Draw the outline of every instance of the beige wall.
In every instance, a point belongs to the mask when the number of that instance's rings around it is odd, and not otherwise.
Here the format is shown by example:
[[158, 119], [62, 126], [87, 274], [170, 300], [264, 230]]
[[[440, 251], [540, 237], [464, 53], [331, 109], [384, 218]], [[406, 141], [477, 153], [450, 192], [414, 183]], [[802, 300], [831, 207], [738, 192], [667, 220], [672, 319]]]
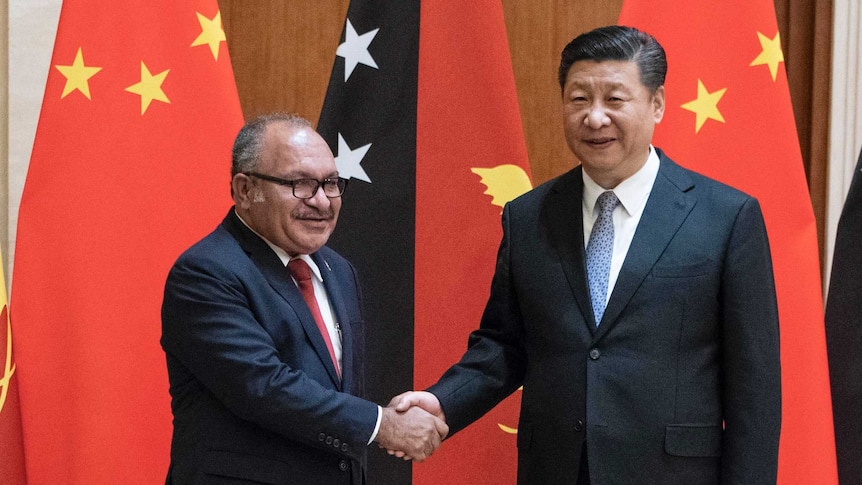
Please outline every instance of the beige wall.
[[[9, 174], [8, 151], [8, 130], [9, 122], [8, 95], [1, 95], [0, 100], [0, 214], [8, 215]], [[8, 36], [0, 39], [0, 86], [4, 93], [8, 93]], [[0, 224], [0, 248], [2, 255], [4, 275], [8, 274], [7, 254], [8, 236], [8, 224]], [[0, 5], [0, 24], [3, 32], [8, 32], [8, 3], [3, 1]], [[7, 287], [9, 281], [7, 277], [6, 281]]]
[[17, 214], [44, 91], [62, 0], [3, 0], [3, 9], [8, 8], [8, 29], [3, 30], [2, 42], [8, 49], [8, 56], [3, 56], [3, 62], [7, 62], [8, 83], [3, 84], [7, 109], [3, 117], [3, 137], [8, 143], [4, 145], [4, 161], [2, 170], [8, 176], [3, 182], [4, 192], [0, 198], [0, 230], [7, 281], [10, 281], [14, 259], [15, 231], [17, 224]]

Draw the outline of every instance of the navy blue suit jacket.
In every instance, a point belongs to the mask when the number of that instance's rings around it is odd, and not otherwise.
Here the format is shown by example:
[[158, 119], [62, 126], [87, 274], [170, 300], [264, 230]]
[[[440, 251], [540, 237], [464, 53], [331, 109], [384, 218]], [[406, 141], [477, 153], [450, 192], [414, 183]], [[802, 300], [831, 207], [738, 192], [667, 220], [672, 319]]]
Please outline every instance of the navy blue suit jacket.
[[367, 442], [377, 421], [377, 405], [362, 399], [362, 356], [364, 325], [360, 309], [360, 291], [353, 266], [326, 246], [312, 256], [321, 270], [328, 296], [343, 334], [343, 381], [339, 380], [322, 337], [300, 293], [280, 259], [265, 242], [246, 227], [231, 209], [221, 226], [178, 258], [167, 279], [162, 310], [162, 345], [167, 357], [174, 426], [168, 482], [184, 485], [246, 483], [286, 484], [355, 485], [362, 483]]
[[660, 152], [660, 169], [599, 328], [594, 322], [586, 276], [582, 213], [583, 177], [579, 167], [509, 203], [503, 211], [503, 236], [489, 298], [479, 329], [470, 335], [468, 352], [429, 390], [439, 397], [452, 434], [463, 428], [523, 384], [518, 440], [519, 456], [518, 483], [536, 485], [575, 484], [578, 478], [581, 449], [586, 444], [592, 483], [603, 485], [748, 485], [775, 484], [781, 410], [778, 316], [768, 239], [758, 202], [751, 196], [680, 167]]

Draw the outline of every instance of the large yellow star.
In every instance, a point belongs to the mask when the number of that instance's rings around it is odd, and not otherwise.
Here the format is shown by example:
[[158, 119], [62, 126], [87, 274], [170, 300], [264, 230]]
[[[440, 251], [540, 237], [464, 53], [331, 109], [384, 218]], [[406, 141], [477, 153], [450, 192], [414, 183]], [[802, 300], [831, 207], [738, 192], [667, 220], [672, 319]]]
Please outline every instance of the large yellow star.
[[76, 90], [80, 91], [87, 99], [91, 99], [88, 80], [103, 68], [99, 67], [89, 67], [84, 64], [82, 49], [79, 47], [72, 65], [57, 65], [55, 66], [67, 80], [61, 95], [61, 99], [66, 97], [67, 95]]
[[697, 99], [682, 105], [682, 108], [696, 113], [696, 132], [697, 134], [708, 118], [724, 123], [725, 121], [723, 117], [718, 109], [717, 104], [725, 93], [727, 89], [721, 89], [712, 93], [708, 92], [702, 81], [698, 79]]
[[191, 46], [192, 47], [208, 44], [215, 60], [218, 60], [219, 49], [221, 42], [226, 41], [226, 36], [221, 24], [220, 10], [212, 20], [199, 13], [196, 14], [202, 30], [201, 34], [195, 39]]
[[166, 70], [153, 76], [142, 60], [141, 65], [141, 81], [125, 89], [127, 91], [141, 96], [141, 114], [144, 114], [153, 100], [155, 100], [170, 104], [170, 101], [165, 94], [161, 86], [170, 70]]
[[768, 64], [773, 81], [776, 80], [779, 64], [784, 61], [784, 57], [780, 41], [780, 33], [776, 33], [775, 37], [771, 39], [759, 32], [757, 34], [763, 51], [751, 62], [750, 66], [754, 66]]

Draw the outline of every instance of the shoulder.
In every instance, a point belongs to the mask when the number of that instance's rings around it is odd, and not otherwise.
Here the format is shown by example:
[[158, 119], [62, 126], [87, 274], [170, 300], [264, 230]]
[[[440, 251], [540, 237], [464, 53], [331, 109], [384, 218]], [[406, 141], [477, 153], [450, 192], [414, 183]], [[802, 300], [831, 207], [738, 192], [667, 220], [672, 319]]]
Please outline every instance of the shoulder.
[[757, 203], [755, 198], [739, 189], [696, 171], [685, 167], [674, 161], [657, 147], [660, 161], [660, 166], [658, 176], [669, 182], [681, 191], [696, 197], [700, 200], [709, 200], [733, 206], [737, 206], [752, 202]]
[[520, 196], [514, 199], [508, 204], [516, 209], [525, 208], [534, 208], [541, 205], [546, 198], [551, 194], [562, 193], [575, 194], [579, 193], [582, 189], [583, 184], [581, 172], [581, 167], [579, 166], [547, 181], [539, 185]]

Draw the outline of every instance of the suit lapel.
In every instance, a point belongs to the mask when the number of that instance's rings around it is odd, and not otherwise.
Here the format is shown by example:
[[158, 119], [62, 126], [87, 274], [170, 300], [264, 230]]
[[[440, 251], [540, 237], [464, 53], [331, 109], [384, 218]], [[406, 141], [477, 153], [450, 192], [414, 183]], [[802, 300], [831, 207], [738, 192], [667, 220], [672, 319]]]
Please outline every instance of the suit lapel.
[[294, 312], [296, 317], [310, 341], [314, 350], [325, 367], [334, 385], [340, 390], [341, 384], [324, 340], [310, 311], [298, 288], [290, 277], [287, 269], [276, 254], [260, 237], [254, 234], [238, 217], [232, 208], [223, 224], [249, 256], [275, 291], [283, 297]]
[[596, 329], [586, 280], [585, 255], [583, 240], [582, 200], [583, 196], [582, 167], [578, 167], [560, 177], [551, 188], [545, 201], [542, 205], [540, 217], [543, 226], [547, 228], [551, 243], [559, 255], [565, 275], [571, 288], [578, 306], [591, 333]]
[[617, 324], [618, 318], [634, 294], [660, 257], [696, 203], [696, 199], [687, 193], [693, 186], [692, 180], [683, 169], [659, 152], [661, 163], [658, 174], [607, 306], [602, 322], [595, 335], [595, 339], [599, 339]]
[[[354, 354], [353, 349], [352, 330], [341, 291], [335, 274], [326, 260], [320, 253], [315, 253], [312, 257], [320, 270], [329, 301], [333, 311], [333, 317], [341, 337], [342, 355], [342, 369], [340, 383], [340, 390], [350, 390], [352, 383], [352, 374]], [[333, 375], [336, 370], [329, 365], [328, 369], [333, 377], [338, 380], [337, 375]]]

